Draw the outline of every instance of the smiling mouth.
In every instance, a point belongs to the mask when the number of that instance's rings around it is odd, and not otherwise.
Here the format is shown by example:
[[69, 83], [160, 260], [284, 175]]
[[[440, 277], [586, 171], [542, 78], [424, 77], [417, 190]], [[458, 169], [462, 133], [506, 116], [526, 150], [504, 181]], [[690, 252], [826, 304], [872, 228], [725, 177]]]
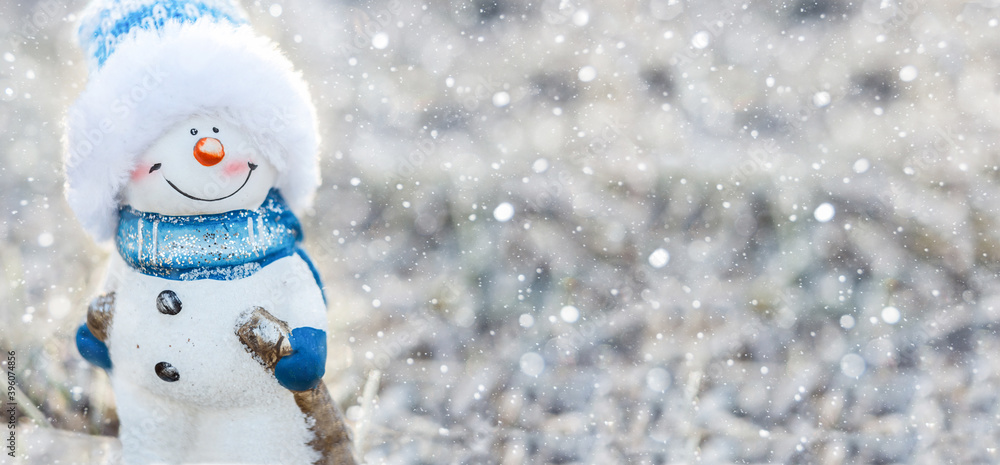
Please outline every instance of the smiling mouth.
[[[211, 199], [206, 199], [193, 196], [183, 191], [170, 181], [164, 177], [164, 179], [175, 191], [188, 198], [199, 201], [210, 202], [223, 200], [233, 196], [237, 193], [246, 185], [254, 171], [259, 166], [248, 161], [248, 166], [250, 170], [246, 178], [239, 188], [227, 195], [222, 197]], [[155, 167], [149, 171], [152, 171], [159, 166], [153, 166]]]

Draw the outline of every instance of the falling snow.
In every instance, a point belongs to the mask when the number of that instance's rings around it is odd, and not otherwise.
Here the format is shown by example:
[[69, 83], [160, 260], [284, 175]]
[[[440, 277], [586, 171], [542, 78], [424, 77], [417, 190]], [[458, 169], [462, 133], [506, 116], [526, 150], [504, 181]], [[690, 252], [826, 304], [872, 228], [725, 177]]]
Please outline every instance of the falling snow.
[[668, 264], [670, 259], [670, 255], [669, 252], [662, 248], [658, 248], [651, 253], [648, 258], [648, 261], [651, 266], [655, 268], [662, 268]]
[[835, 209], [833, 205], [829, 203], [822, 203], [814, 209], [813, 215], [816, 220], [823, 223], [831, 221], [835, 215]]
[[[358, 449], [368, 464], [473, 463], [997, 463], [1000, 314], [1000, 120], [995, 52], [1000, 22], [998, 2], [862, 1], [704, 2], [673, 0], [592, 3], [575, 1], [242, 1], [258, 31], [268, 31], [304, 75], [319, 114], [323, 182], [312, 209], [300, 215], [307, 248], [330, 296], [327, 384], [351, 421]], [[107, 377], [83, 363], [73, 348], [73, 333], [101, 278], [93, 274], [114, 251], [92, 244], [66, 207], [60, 174], [64, 113], [86, 82], [79, 52], [68, 44], [75, 11], [59, 2], [0, 2], [5, 34], [1, 64], [0, 239], [0, 342], [17, 353], [19, 447], [29, 463], [112, 463], [118, 422]]]
[[514, 208], [509, 202], [505, 202], [498, 205], [493, 211], [493, 215], [496, 220], [500, 222], [505, 222], [509, 221], [513, 218], [514, 214]]

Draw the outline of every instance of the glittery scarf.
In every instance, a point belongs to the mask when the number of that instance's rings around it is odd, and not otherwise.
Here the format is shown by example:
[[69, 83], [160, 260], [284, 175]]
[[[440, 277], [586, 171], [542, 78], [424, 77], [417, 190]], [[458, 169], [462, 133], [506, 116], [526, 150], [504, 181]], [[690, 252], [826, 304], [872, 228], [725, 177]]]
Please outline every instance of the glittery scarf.
[[319, 285], [319, 276], [305, 252], [296, 245], [302, 238], [301, 225], [276, 189], [272, 189], [262, 205], [254, 210], [237, 210], [213, 215], [171, 216], [138, 211], [128, 206], [122, 206], [116, 240], [117, 250], [126, 263], [143, 274], [174, 280], [195, 280], [199, 279], [232, 280], [248, 277], [269, 263], [296, 253], [306, 261]]

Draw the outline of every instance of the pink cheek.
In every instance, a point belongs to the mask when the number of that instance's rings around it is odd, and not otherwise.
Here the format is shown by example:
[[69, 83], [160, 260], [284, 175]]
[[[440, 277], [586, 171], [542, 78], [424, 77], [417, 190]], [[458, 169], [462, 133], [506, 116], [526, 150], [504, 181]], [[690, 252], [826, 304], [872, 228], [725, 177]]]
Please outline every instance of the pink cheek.
[[152, 165], [140, 165], [132, 172], [130, 176], [131, 182], [135, 183], [139, 183], [150, 175], [149, 171]]
[[237, 161], [227, 163], [223, 169], [223, 174], [228, 177], [238, 174], [249, 169], [247, 163], [244, 161], [241, 162]]

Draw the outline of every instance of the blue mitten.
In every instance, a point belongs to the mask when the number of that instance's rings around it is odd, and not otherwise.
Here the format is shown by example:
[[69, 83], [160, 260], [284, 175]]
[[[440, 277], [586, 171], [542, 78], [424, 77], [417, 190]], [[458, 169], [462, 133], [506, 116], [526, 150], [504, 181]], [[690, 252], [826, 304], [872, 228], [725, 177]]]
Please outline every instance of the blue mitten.
[[110, 370], [112, 366], [108, 349], [105, 343], [95, 337], [90, 330], [85, 322], [79, 328], [76, 335], [76, 344], [79, 352], [83, 358], [93, 364], [106, 370]]
[[311, 389], [317, 385], [324, 374], [327, 348], [325, 331], [308, 327], [301, 327], [292, 330], [289, 336], [289, 340], [292, 350], [291, 354], [280, 359], [275, 366], [274, 373], [281, 386], [293, 391], [305, 391]]

